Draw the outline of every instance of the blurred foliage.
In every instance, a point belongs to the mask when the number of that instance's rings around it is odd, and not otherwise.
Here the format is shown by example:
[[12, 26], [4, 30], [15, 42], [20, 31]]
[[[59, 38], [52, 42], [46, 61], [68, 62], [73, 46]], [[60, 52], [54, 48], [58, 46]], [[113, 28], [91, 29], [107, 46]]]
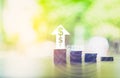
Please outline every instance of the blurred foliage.
[[[71, 43], [74, 39], [74, 30], [76, 26], [80, 27], [80, 26], [84, 29], [84, 33], [81, 35], [83, 35], [83, 39], [88, 39], [93, 36], [98, 35], [103, 36], [109, 39], [109, 40], [113, 40], [120, 39], [120, 13], [119, 15], [120, 11], [120, 1], [118, 0], [36, 0], [37, 4], [38, 2], [39, 8], [37, 13], [34, 17], [33, 22], [33, 27], [37, 34], [39, 40], [40, 39], [49, 39], [53, 40], [53, 38], [51, 38], [51, 32], [60, 24], [62, 24], [70, 33], [71, 34], [69, 38], [71, 41]], [[0, 25], [0, 32], [1, 30], [4, 37], [5, 35], [5, 33], [3, 29], [2, 25]], [[3, 7], [3, 2], [0, 3], [2, 3], [1, 7]], [[0, 1], [4, 1], [5, 0], [0, 0]], [[6, 40], [10, 40], [8, 39], [3, 39]], [[6, 36], [5, 38], [7, 38]]]
[[[88, 39], [92, 36], [97, 35], [103, 36], [110, 39], [114, 40], [115, 39], [119, 39], [120, 37], [118, 34], [120, 34], [120, 25], [119, 27], [120, 21], [120, 14], [119, 16], [120, 8], [120, 1], [118, 0], [109, 0], [111, 1], [105, 0], [37, 0], [38, 3], [41, 7], [42, 5], [43, 12], [42, 10], [42, 14], [39, 18], [39, 22], [41, 20], [47, 23], [47, 26], [49, 30], [49, 33], [53, 31], [51, 30], [55, 30], [53, 29], [60, 24], [61, 24], [70, 32], [72, 37], [74, 37], [74, 29], [76, 26], [80, 26], [82, 25], [84, 27], [85, 31], [84, 35], [84, 39]], [[106, 24], [107, 22], [107, 29], [105, 30], [103, 30]], [[36, 25], [36, 29], [38, 29], [39, 25]], [[111, 29], [115, 29], [114, 32], [110, 32], [113, 30]], [[108, 25], [109, 23], [109, 27]], [[107, 30], [108, 28], [108, 32]], [[98, 31], [99, 29], [99, 33]], [[104, 26], [101, 26], [102, 25]]]
[[48, 30], [49, 32], [47, 33], [51, 33], [55, 28], [57, 26], [60, 24], [62, 24], [71, 34], [71, 42], [74, 38], [74, 29], [77, 25], [82, 24], [82, 20], [85, 14], [85, 13], [93, 3], [96, 0], [38, 0], [38, 5], [39, 3], [40, 7], [41, 5], [43, 10], [41, 15], [37, 17], [40, 17], [36, 19], [39, 19], [39, 22], [37, 26], [36, 24], [35, 26], [36, 30], [40, 28], [37, 28], [41, 25], [39, 25], [42, 21], [43, 22], [47, 23]]
[[3, 8], [4, 0], [0, 0], [0, 43], [4, 40], [5, 34], [5, 33], [2, 22], [3, 22], [2, 19], [2, 12]]
[[[94, 30], [93, 34], [96, 33], [98, 35], [102, 34], [101, 35], [106, 37], [107, 38], [112, 39], [110, 40], [120, 39], [120, 34], [119, 36], [120, 32], [120, 25], [119, 27], [120, 23], [120, 13], [119, 15], [120, 11], [120, 7], [119, 9], [120, 5], [119, 6], [120, 2], [119, 0], [109, 0], [111, 1], [105, 0], [97, 0], [89, 10], [87, 11], [85, 16], [83, 20], [88, 24], [91, 26], [92, 26], [93, 32]], [[98, 34], [98, 30], [100, 31]]]

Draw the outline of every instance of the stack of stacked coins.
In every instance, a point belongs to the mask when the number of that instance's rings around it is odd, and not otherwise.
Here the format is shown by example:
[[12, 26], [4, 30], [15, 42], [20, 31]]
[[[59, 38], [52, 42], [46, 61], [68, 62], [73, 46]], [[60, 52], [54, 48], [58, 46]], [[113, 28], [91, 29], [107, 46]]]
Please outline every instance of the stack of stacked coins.
[[70, 54], [70, 62], [71, 64], [82, 63], [82, 51], [71, 51]]
[[54, 64], [57, 65], [59, 64], [60, 65], [66, 64], [66, 49], [55, 49], [54, 52]]
[[96, 62], [97, 54], [98, 53], [86, 53], [85, 56], [85, 62], [90, 62], [95, 63]]

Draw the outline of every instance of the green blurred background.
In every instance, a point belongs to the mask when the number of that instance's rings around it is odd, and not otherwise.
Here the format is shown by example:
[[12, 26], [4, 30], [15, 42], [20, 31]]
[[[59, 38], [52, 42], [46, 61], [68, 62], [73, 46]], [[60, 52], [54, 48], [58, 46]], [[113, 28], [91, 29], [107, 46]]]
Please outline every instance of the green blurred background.
[[[80, 27], [80, 31], [81, 36], [84, 40], [88, 40], [90, 37], [95, 36], [102, 36], [113, 42], [120, 39], [120, 28], [119, 24], [120, 18], [120, 13], [119, 15], [120, 9], [119, 10], [120, 4], [119, 6], [120, 2], [119, 0], [109, 0], [111, 1], [105, 0], [34, 0], [34, 2], [37, 4], [33, 5], [33, 6], [34, 8], [31, 8], [33, 2], [32, 1], [28, 1], [27, 3], [27, 0], [25, 1], [22, 2], [24, 3], [29, 4], [31, 5], [31, 6], [28, 6], [23, 7], [23, 9], [26, 7], [31, 11], [34, 11], [30, 9], [33, 9], [37, 6], [37, 8], [36, 13], [35, 11], [33, 15], [31, 15], [32, 19], [31, 24], [32, 28], [37, 36], [36, 38], [40, 41], [45, 40], [54, 40], [51, 37], [50, 33], [60, 24], [62, 24], [71, 34], [71, 36], [69, 40], [69, 43], [74, 43], [75, 29], [76, 27]], [[9, 4], [14, 5], [14, 8], [18, 4], [22, 6], [23, 5], [19, 3], [15, 3], [15, 1], [12, 2], [12, 0], [6, 1], [8, 0], [1, 0], [1, 13], [0, 34], [1, 42], [2, 42], [6, 44], [16, 44], [19, 40], [19, 34], [17, 33], [13, 33], [12, 35], [8, 35], [6, 32], [5, 26], [2, 19], [3, 19], [3, 14], [4, 9], [11, 9]], [[43, 34], [44, 32], [44, 36]], [[23, 28], [24, 30], [24, 27]]]
[[[38, 61], [36, 59], [31, 61], [30, 57], [34, 58], [39, 57], [49, 56], [53, 50], [55, 45], [55, 36], [51, 35], [52, 31], [59, 25], [62, 24], [65, 28], [70, 34], [70, 36], [66, 36], [66, 45], [80, 45], [80, 47], [88, 42], [91, 38], [95, 36], [99, 36], [103, 37], [108, 40], [109, 44], [109, 50], [112, 54], [110, 55], [114, 56], [115, 54], [116, 61], [112, 63], [102, 63], [101, 62], [100, 67], [95, 65], [97, 67], [92, 67], [94, 71], [99, 73], [96, 73], [101, 75], [100, 78], [116, 78], [114, 77], [118, 78], [120, 77], [118, 73], [120, 68], [119, 65], [120, 42], [120, 0], [0, 0], [0, 77], [4, 76], [3, 72], [8, 73], [4, 75], [6, 76], [5, 77], [9, 76], [9, 73], [11, 78], [13, 77], [14, 78], [14, 72], [18, 72], [18, 71], [23, 72], [25, 68], [26, 72], [25, 73], [30, 70], [30, 71], [33, 70], [32, 74], [36, 75], [35, 71], [36, 73], [40, 75], [40, 73], [45, 75], [44, 76], [48, 76], [52, 75], [53, 76], [48, 70], [54, 70], [50, 67], [52, 66], [51, 61], [50, 59], [45, 60], [41, 59], [39, 61], [41, 63], [37, 63]], [[83, 65], [83, 71], [84, 69], [87, 73], [87, 66]], [[6, 62], [5, 64], [3, 59], [7, 59], [7, 64]], [[19, 75], [19, 72], [16, 76], [24, 75], [24, 73]], [[19, 68], [20, 65], [23, 70], [21, 70]], [[34, 70], [30, 68], [35, 67], [35, 70]], [[11, 70], [13, 70], [12, 73], [11, 73], [10, 74]], [[20, 63], [17, 62], [19, 59]], [[25, 64], [25, 66], [20, 64]], [[18, 68], [13, 67], [18, 66]], [[14, 69], [9, 69], [9, 68], [13, 68]], [[29, 56], [29, 59], [25, 59], [28, 58]], [[39, 71], [42, 70], [43, 72]], [[7, 67], [5, 66], [8, 65]], [[14, 70], [17, 69], [19, 70]], [[113, 74], [110, 73], [112, 72]], [[13, 75], [12, 77], [11, 74]]]

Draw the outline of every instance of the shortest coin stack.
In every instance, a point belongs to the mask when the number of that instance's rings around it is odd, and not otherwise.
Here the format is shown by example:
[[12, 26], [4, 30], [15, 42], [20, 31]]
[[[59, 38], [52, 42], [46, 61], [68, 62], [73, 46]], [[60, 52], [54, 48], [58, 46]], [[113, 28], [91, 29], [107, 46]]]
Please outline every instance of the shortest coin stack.
[[114, 61], [114, 58], [112, 57], [101, 57], [101, 61]]

